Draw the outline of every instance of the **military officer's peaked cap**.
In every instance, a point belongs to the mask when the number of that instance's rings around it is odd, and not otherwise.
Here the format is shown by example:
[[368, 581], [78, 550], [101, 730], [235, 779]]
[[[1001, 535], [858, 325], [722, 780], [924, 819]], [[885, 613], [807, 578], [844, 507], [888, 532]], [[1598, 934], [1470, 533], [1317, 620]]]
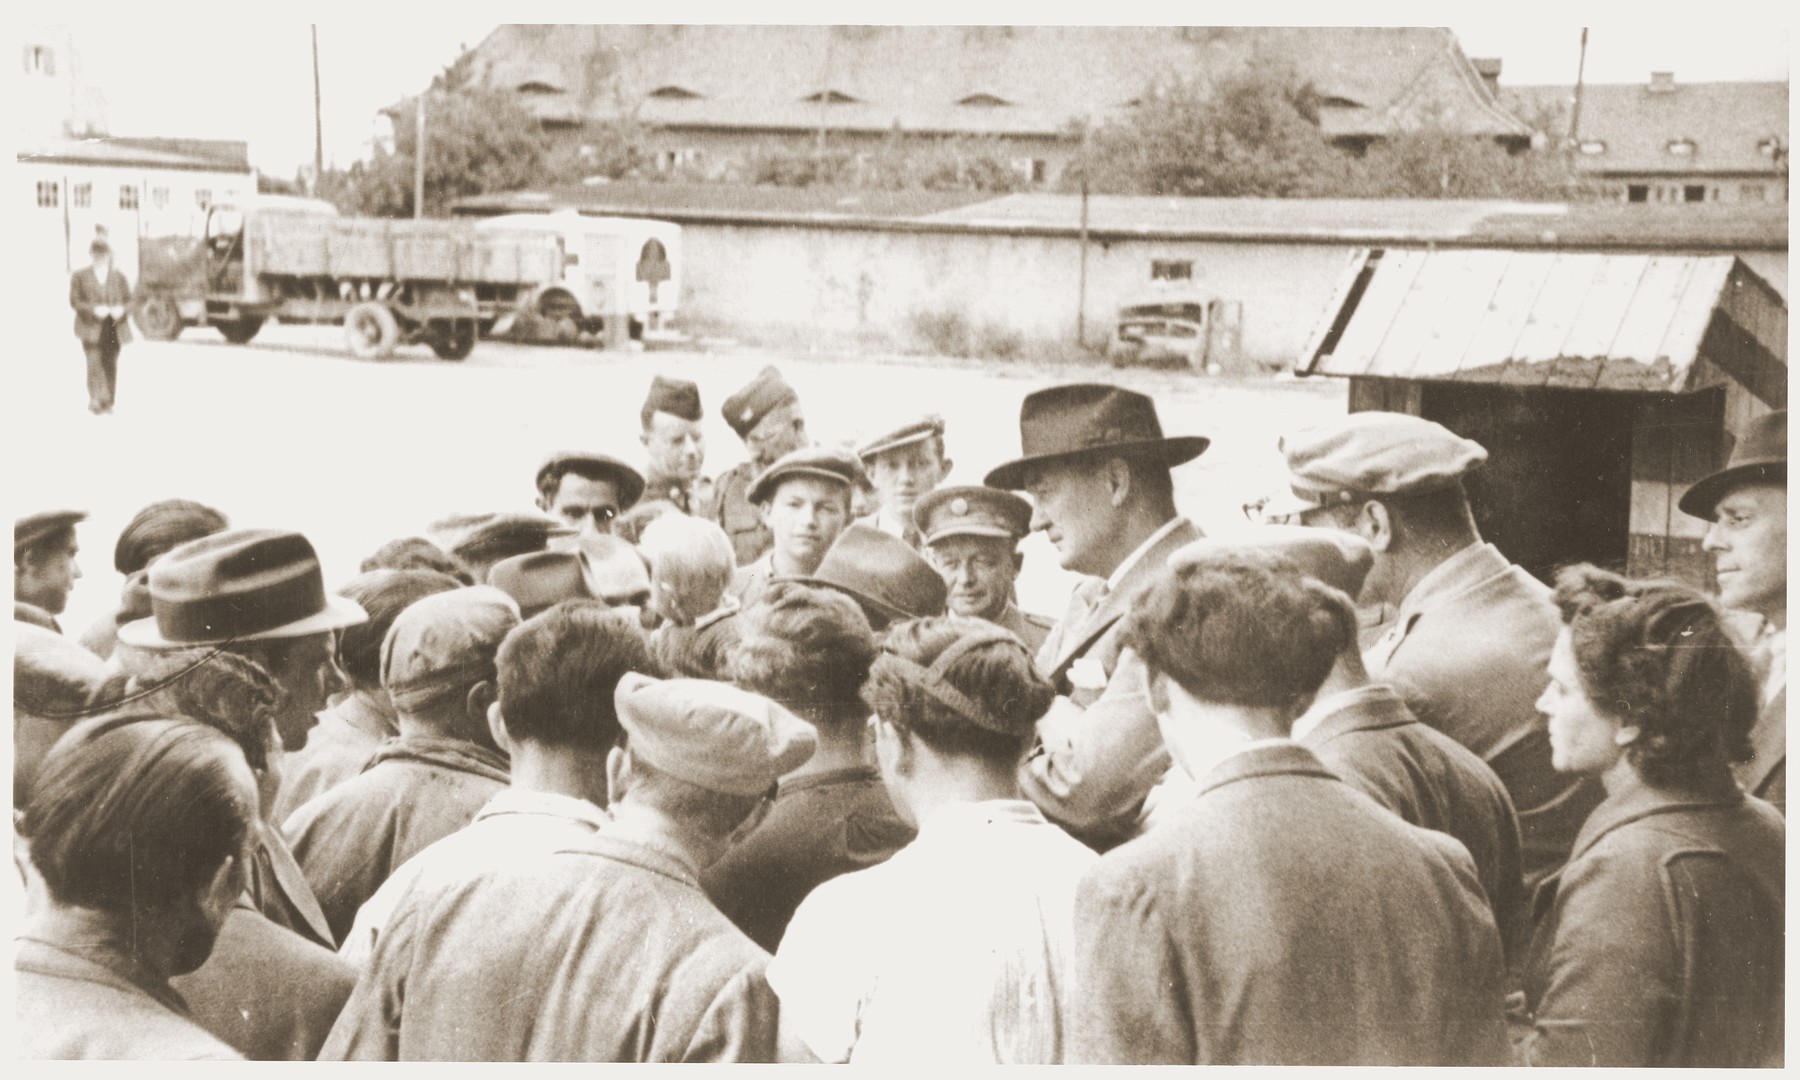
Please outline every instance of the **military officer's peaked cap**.
[[1029, 533], [1032, 514], [1031, 503], [1011, 492], [979, 485], [939, 487], [918, 500], [913, 511], [914, 522], [928, 545], [946, 537], [962, 535], [1002, 538], [1017, 542]]
[[658, 770], [699, 787], [729, 795], [756, 796], [770, 791], [781, 777], [808, 761], [816, 748], [817, 736], [812, 726], [772, 700], [724, 683], [694, 679], [659, 680], [639, 673], [629, 673], [619, 680], [613, 698], [630, 753]]
[[654, 376], [643, 406], [644, 419], [654, 412], [663, 412], [690, 421], [701, 421], [703, 413], [698, 385], [692, 381], [667, 378], [659, 374]]
[[1287, 464], [1293, 500], [1264, 513], [1294, 512], [1362, 497], [1411, 494], [1457, 486], [1465, 475], [1487, 461], [1487, 451], [1477, 442], [1457, 435], [1438, 423], [1407, 414], [1370, 411], [1354, 413], [1328, 423], [1309, 427], [1282, 438], [1279, 445]]
[[746, 437], [766, 415], [785, 403], [798, 400], [798, 395], [773, 365], [766, 367], [748, 384], [726, 399], [722, 406], [723, 417], [740, 438]]

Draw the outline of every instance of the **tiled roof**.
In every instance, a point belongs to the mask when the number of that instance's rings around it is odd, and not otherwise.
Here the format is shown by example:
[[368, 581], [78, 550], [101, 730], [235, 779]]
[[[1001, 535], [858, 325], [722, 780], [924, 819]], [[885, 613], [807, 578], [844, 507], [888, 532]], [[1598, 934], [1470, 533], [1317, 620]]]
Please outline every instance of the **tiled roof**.
[[[1777, 135], [1785, 148], [1789, 137], [1787, 82], [1676, 83], [1666, 89], [1652, 90], [1649, 84], [1585, 84], [1579, 135], [1583, 141], [1604, 141], [1604, 153], [1577, 155], [1578, 167], [1587, 172], [1678, 173], [1774, 172], [1773, 160], [1757, 147], [1765, 140]], [[1525, 120], [1533, 120], [1541, 113], [1553, 115], [1558, 127], [1546, 133], [1558, 139], [1567, 133], [1574, 92], [1572, 86], [1523, 86], [1502, 88], [1500, 100]], [[1690, 139], [1695, 146], [1691, 155], [1670, 154], [1670, 142]]]
[[[560, 91], [523, 93], [520, 102], [544, 118], [607, 117], [640, 108], [639, 118], [660, 127], [752, 130], [894, 130], [1033, 136], [1055, 135], [1088, 118], [1103, 119], [1128, 107], [1159, 74], [1206, 78], [1257, 64], [1285, 62], [1327, 96], [1344, 102], [1333, 121], [1338, 134], [1381, 133], [1410, 124], [1436, 124], [1472, 134], [1519, 137], [1529, 131], [1497, 103], [1448, 30], [1437, 28], [927, 26], [505, 25], [474, 49], [473, 69], [483, 86], [514, 91], [530, 83]], [[838, 105], [806, 100], [822, 92], [853, 99]], [[959, 105], [965, 98], [996, 97], [1009, 105]]]

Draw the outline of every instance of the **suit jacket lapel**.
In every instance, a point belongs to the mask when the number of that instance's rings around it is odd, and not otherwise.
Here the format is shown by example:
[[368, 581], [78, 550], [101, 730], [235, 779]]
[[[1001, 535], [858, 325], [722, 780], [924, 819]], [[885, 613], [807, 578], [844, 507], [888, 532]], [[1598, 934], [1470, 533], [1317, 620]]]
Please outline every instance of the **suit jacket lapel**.
[[[1103, 637], [1131, 606], [1136, 594], [1159, 574], [1175, 551], [1200, 537], [1200, 531], [1184, 518], [1142, 556], [1115, 588], [1110, 591], [1100, 604], [1091, 608], [1071, 632], [1059, 625], [1060, 637], [1049, 674], [1052, 681], [1060, 679], [1070, 665]], [[1072, 602], [1071, 615], [1076, 611]]]
[[1754, 795], [1778, 765], [1785, 761], [1785, 686], [1762, 709], [1749, 734], [1754, 756], [1750, 762], [1740, 768], [1744, 789]]

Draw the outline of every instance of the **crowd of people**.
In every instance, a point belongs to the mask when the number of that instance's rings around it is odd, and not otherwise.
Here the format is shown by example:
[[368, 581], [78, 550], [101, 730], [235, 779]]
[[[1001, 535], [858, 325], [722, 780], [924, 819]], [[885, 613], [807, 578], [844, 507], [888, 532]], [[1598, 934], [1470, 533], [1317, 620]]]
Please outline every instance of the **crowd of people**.
[[[230, 521], [229, 511], [175, 499], [147, 505], [118, 536], [113, 565], [127, 580], [116, 612], [74, 638], [57, 623], [76, 580], [80, 511], [40, 512], [15, 522], [15, 863], [27, 901], [15, 962], [20, 1052], [30, 1058], [1764, 1066], [1784, 1061], [1786, 411], [1754, 420], [1723, 468], [1681, 494], [1716, 561], [1716, 592], [1574, 564], [1542, 583], [1481, 538], [1464, 484], [1488, 450], [1416, 415], [1361, 411], [1280, 439], [1289, 477], [1230, 535], [1206, 536], [1177, 509], [1171, 472], [1206, 452], [1206, 437], [1165, 433], [1151, 397], [1090, 382], [1030, 392], [1019, 411], [1020, 453], [972, 485], [948, 486], [945, 424], [926, 415], [849, 448], [811, 445], [798, 392], [771, 366], [721, 403], [748, 460], [707, 481], [699, 386], [657, 376], [640, 413], [646, 469], [601, 453], [556, 453], [535, 475], [536, 509], [444, 518], [382, 546], [332, 592], [303, 533]], [[1080, 583], [1054, 620], [1018, 607], [1019, 541], [1040, 529]]]

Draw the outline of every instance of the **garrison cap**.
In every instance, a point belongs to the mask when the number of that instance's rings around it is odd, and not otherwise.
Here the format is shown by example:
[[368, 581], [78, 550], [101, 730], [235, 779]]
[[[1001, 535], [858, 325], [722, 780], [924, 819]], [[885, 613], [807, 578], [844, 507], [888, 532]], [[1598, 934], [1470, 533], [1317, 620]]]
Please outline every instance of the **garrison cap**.
[[478, 585], [459, 588], [427, 596], [408, 606], [395, 618], [381, 649], [381, 682], [397, 709], [409, 712], [448, 694], [462, 692], [479, 681], [496, 678], [495, 657], [502, 639], [521, 622], [518, 604], [505, 592], [492, 586]]
[[938, 488], [919, 499], [913, 510], [914, 522], [928, 545], [944, 537], [963, 535], [995, 537], [1017, 542], [1029, 533], [1032, 514], [1032, 504], [1012, 492], [979, 485], [965, 485]]
[[797, 393], [789, 386], [775, 367], [771, 365], [766, 367], [748, 384], [726, 399], [722, 406], [723, 417], [740, 438], [746, 437], [767, 414], [783, 404], [798, 400]]
[[642, 414], [645, 420], [654, 412], [664, 412], [689, 421], [701, 421], [703, 413], [698, 385], [692, 381], [667, 378], [659, 374], [654, 376], [642, 408]]
[[784, 776], [810, 759], [818, 743], [814, 728], [774, 701], [725, 683], [694, 679], [661, 680], [632, 671], [619, 679], [613, 701], [631, 754], [660, 771], [699, 787], [729, 795], [754, 796], [764, 795]]
[[755, 478], [748, 492], [748, 499], [753, 504], [761, 504], [771, 497], [781, 481], [796, 476], [811, 476], [839, 482], [850, 488], [869, 485], [861, 462], [847, 451], [828, 447], [807, 447], [792, 452], [778, 459]]
[[876, 455], [931, 438], [942, 438], [946, 425], [941, 417], [934, 414], [913, 420], [895, 429], [870, 440], [858, 448], [857, 455], [866, 465]]
[[1172, 569], [1211, 562], [1248, 561], [1273, 568], [1285, 562], [1300, 572], [1344, 593], [1353, 601], [1358, 596], [1374, 561], [1374, 549], [1360, 537], [1337, 529], [1319, 529], [1288, 525], [1266, 525], [1219, 537], [1206, 537], [1189, 543], [1172, 554], [1168, 564]]
[[87, 518], [88, 514], [84, 511], [66, 510], [39, 512], [15, 520], [15, 549], [23, 549], [43, 540], [63, 529], [71, 527]]
[[1457, 486], [1465, 475], [1485, 462], [1489, 454], [1480, 444], [1457, 435], [1438, 423], [1407, 414], [1370, 411], [1354, 413], [1328, 423], [1309, 427], [1282, 438], [1278, 445], [1287, 462], [1292, 499], [1277, 499], [1278, 508], [1266, 508], [1265, 513], [1291, 513], [1360, 498], [1417, 493]]
[[554, 453], [536, 472], [535, 483], [538, 491], [544, 493], [552, 480], [560, 481], [561, 477], [571, 472], [583, 474], [595, 473], [617, 485], [621, 510], [627, 509], [641, 497], [646, 483], [641, 473], [627, 463], [605, 454], [576, 451]]

